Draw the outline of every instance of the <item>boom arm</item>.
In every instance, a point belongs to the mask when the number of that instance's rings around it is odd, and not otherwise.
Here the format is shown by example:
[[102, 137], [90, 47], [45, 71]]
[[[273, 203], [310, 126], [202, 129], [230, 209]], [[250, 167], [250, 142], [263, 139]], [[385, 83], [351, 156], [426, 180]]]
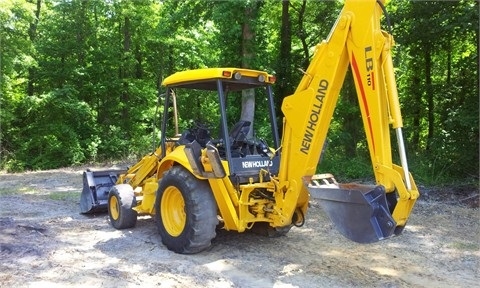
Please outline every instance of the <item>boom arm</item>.
[[[349, 65], [352, 71], [362, 116], [377, 185], [384, 186], [388, 198], [396, 198], [394, 191], [398, 193], [398, 202], [394, 199], [394, 208], [392, 214], [397, 226], [403, 228], [419, 193], [407, 166], [401, 130], [402, 122], [391, 56], [393, 37], [379, 27], [384, 0], [357, 1], [353, 0], [346, 0], [345, 5], [327, 39], [318, 45], [314, 56], [294, 94], [285, 98], [282, 105], [282, 110], [285, 116], [285, 128], [282, 146], [282, 156], [278, 180], [288, 187], [296, 186], [298, 190], [299, 204], [305, 206], [309, 197], [308, 191], [302, 184], [302, 176], [314, 175], [344, 78]], [[395, 165], [392, 161], [389, 124], [396, 130], [402, 166]], [[284, 198], [284, 210], [293, 212], [294, 207], [290, 206], [288, 198], [298, 196], [291, 195]]]

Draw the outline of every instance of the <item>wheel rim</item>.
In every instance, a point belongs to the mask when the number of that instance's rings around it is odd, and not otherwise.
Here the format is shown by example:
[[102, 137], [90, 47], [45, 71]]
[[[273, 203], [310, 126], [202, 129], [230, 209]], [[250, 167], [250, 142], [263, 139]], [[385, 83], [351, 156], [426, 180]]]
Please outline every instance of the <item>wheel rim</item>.
[[119, 204], [118, 200], [116, 196], [112, 196], [110, 199], [109, 203], [109, 207], [110, 215], [111, 216], [113, 220], [117, 220], [119, 217]]
[[163, 224], [168, 234], [175, 237], [180, 235], [183, 231], [186, 223], [185, 202], [180, 190], [173, 186], [169, 186], [164, 192], [161, 203], [161, 215]]

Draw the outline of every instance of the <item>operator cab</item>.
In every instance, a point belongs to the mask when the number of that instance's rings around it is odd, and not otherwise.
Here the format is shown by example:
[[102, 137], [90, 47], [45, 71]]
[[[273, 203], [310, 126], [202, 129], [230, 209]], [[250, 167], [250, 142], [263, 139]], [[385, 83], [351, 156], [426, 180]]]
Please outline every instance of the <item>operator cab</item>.
[[[161, 131], [166, 131], [161, 138], [162, 152], [165, 156], [165, 143], [171, 134], [178, 136], [180, 129], [183, 130], [177, 140], [177, 144], [184, 147], [186, 155], [195, 174], [204, 177], [213, 177], [220, 178], [224, 177], [223, 173], [206, 173], [200, 160], [202, 150], [206, 149], [209, 158], [217, 158], [217, 169], [223, 169], [223, 161], [228, 163], [229, 175], [233, 182], [238, 184], [246, 183], [252, 179], [258, 181], [260, 170], [267, 171], [275, 176], [279, 171], [280, 157], [278, 150], [280, 143], [276, 121], [271, 84], [275, 83], [275, 77], [265, 72], [255, 70], [231, 68], [208, 68], [178, 72], [167, 78], [162, 83], [167, 89], [164, 105], [164, 110]], [[255, 98], [255, 123], [246, 120], [242, 120], [240, 116], [243, 96], [245, 89]], [[178, 122], [172, 125], [171, 116], [172, 111], [180, 115]]]

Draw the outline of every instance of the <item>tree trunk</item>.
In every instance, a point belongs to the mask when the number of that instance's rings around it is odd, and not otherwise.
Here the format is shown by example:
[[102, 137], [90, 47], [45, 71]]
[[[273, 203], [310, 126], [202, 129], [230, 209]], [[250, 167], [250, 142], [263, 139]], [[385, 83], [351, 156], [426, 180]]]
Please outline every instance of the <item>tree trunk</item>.
[[[291, 27], [291, 23], [289, 11], [290, 1], [282, 1], [282, 5], [281, 26], [280, 33], [281, 37], [280, 42], [280, 52], [278, 61], [279, 65], [277, 69], [277, 82], [276, 86], [277, 96], [274, 100], [275, 100], [276, 109], [279, 113], [278, 114], [280, 121], [282, 116], [280, 112], [283, 99], [286, 96], [292, 94], [292, 89], [290, 84], [291, 78], [292, 80], [291, 65], [292, 57], [291, 52], [292, 42]], [[282, 127], [279, 127], [279, 133], [282, 133]]]
[[[39, 20], [41, 7], [41, 0], [37, 0], [36, 3], [35, 18], [33, 22], [30, 25], [28, 33], [30, 42], [31, 42], [33, 46], [35, 43], [36, 38], [37, 34], [37, 28]], [[27, 96], [33, 96], [35, 91], [34, 92], [35, 80], [35, 71], [36, 71], [34, 67], [29, 67], [28, 70]]]
[[344, 84], [342, 88], [342, 97], [341, 101], [349, 107], [343, 111], [343, 120], [342, 127], [343, 132], [347, 134], [347, 139], [342, 143], [344, 147], [345, 155], [349, 159], [357, 157], [357, 144], [360, 140], [362, 131], [363, 131], [358, 101], [353, 78], [353, 75], [350, 70], [346, 74]]
[[141, 49], [139, 44], [136, 44], [135, 47], [135, 57], [136, 61], [135, 68], [135, 78], [138, 79], [143, 79], [144, 72], [143, 69], [143, 57]]
[[430, 47], [426, 47], [425, 56], [425, 76], [426, 92], [428, 112], [428, 126], [427, 143], [426, 150], [429, 151], [431, 147], [433, 141], [434, 133], [434, 123], [435, 119], [434, 110], [434, 97], [431, 72], [432, 68], [431, 57], [431, 51]]
[[309, 64], [310, 58], [309, 47], [307, 41], [307, 37], [306, 32], [305, 32], [303, 27], [305, 10], [306, 10], [307, 0], [303, 0], [302, 3], [299, 13], [298, 20], [299, 31], [298, 36], [302, 44], [302, 48], [304, 56], [304, 58], [302, 62], [302, 67], [303, 69], [307, 69]]
[[[253, 47], [255, 46], [254, 43], [255, 33], [251, 26], [251, 21], [255, 19], [256, 13], [256, 6], [248, 5], [244, 11], [244, 21], [242, 29], [242, 68], [251, 68], [251, 64], [254, 58], [255, 54]], [[248, 138], [252, 138], [253, 134], [254, 113], [255, 109], [255, 93], [254, 89], [249, 89], [247, 90], [242, 90], [242, 104], [241, 115], [240, 120], [251, 121], [251, 127], [247, 136]], [[252, 4], [256, 5], [256, 3]]]
[[[414, 147], [415, 151], [420, 151], [420, 133], [421, 129], [420, 125], [421, 119], [421, 108], [422, 104], [421, 95], [420, 91], [412, 91], [414, 102], [418, 105], [414, 105], [413, 108], [412, 115], [413, 113], [413, 125], [412, 130], [413, 128], [412, 146]], [[421, 82], [419, 77], [415, 75], [413, 78], [412, 83], [412, 87], [421, 87]]]
[[123, 88], [121, 94], [120, 100], [123, 105], [121, 105], [121, 116], [122, 114], [121, 122], [123, 123], [122, 127], [123, 127], [128, 137], [130, 129], [127, 129], [128, 125], [129, 112], [128, 105], [129, 100], [128, 85], [129, 67], [128, 60], [128, 52], [130, 52], [131, 44], [131, 28], [130, 21], [129, 17], [125, 16], [124, 20], [123, 35], [123, 53], [124, 51], [123, 62], [121, 68], [121, 79], [123, 84]]

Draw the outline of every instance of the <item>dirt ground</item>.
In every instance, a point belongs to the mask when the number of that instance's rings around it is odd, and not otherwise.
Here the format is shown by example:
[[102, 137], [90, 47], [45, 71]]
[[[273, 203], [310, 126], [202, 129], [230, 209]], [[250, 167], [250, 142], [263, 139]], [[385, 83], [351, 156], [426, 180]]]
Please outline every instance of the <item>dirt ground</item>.
[[82, 169], [71, 169], [0, 175], [0, 287], [225, 287], [461, 287], [478, 287], [480, 256], [478, 189], [465, 187], [463, 191], [444, 189], [421, 189], [422, 197], [417, 204], [402, 235], [373, 244], [357, 244], [346, 239], [335, 230], [317, 203], [312, 202], [305, 227], [292, 229], [286, 236], [272, 239], [249, 233], [236, 233], [219, 231], [210, 250], [194, 255], [180, 255], [169, 251], [161, 243], [153, 219], [146, 217], [141, 218], [134, 229], [119, 231], [110, 226], [107, 214], [86, 216], [79, 213], [79, 202], [82, 185]]

